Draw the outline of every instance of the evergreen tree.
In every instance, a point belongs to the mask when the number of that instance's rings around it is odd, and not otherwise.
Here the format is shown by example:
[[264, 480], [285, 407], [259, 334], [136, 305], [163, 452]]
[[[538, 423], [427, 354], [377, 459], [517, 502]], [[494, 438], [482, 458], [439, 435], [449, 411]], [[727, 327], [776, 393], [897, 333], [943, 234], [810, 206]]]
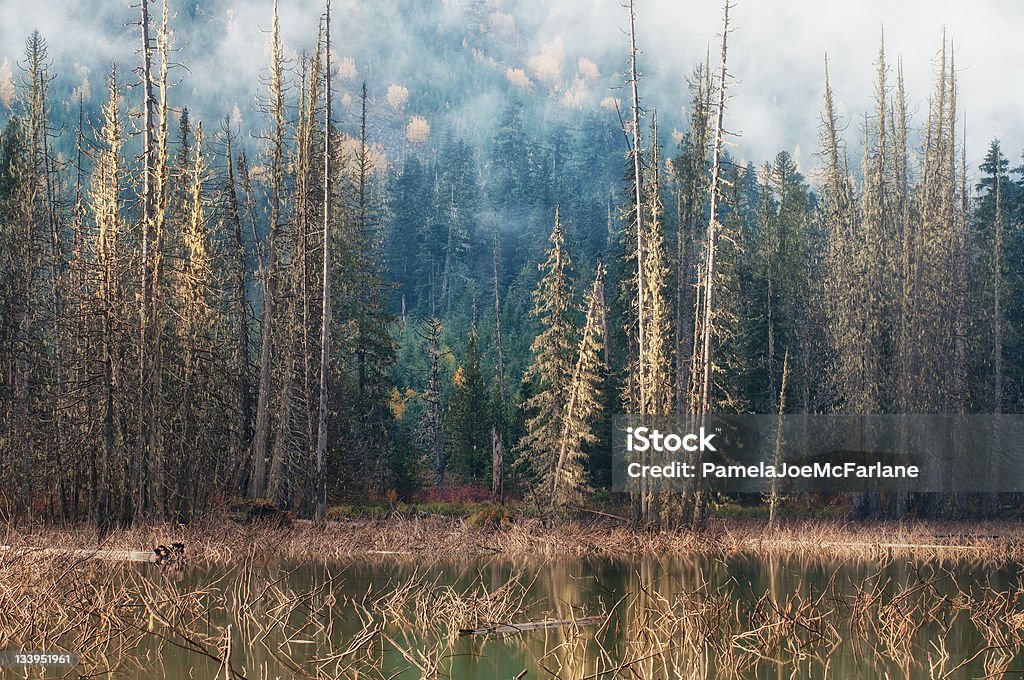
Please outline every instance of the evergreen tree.
[[477, 334], [475, 329], [470, 332], [462, 365], [457, 368], [453, 377], [454, 389], [448, 413], [447, 438], [449, 469], [453, 474], [474, 485], [486, 484], [490, 480], [492, 449], [492, 419], [490, 411], [490, 400], [481, 368]]
[[545, 262], [539, 266], [543, 275], [534, 292], [533, 316], [540, 320], [543, 329], [531, 345], [533, 359], [523, 379], [534, 383], [532, 394], [525, 404], [527, 410], [526, 433], [518, 442], [521, 453], [520, 463], [531, 476], [534, 490], [544, 495], [555, 487], [555, 473], [565, 425], [565, 408], [569, 401], [577, 343], [576, 332], [571, 316], [572, 308], [571, 258], [564, 248], [564, 234], [560, 217], [560, 209], [556, 208], [554, 225]]
[[586, 306], [585, 317], [563, 419], [557, 457], [553, 470], [550, 509], [563, 509], [582, 500], [583, 494], [590, 489], [586, 474], [587, 461], [585, 446], [596, 443], [595, 422], [601, 411], [601, 392], [603, 368], [602, 359], [601, 319], [603, 315], [602, 289], [604, 276], [603, 265], [599, 264], [596, 272], [593, 287]]

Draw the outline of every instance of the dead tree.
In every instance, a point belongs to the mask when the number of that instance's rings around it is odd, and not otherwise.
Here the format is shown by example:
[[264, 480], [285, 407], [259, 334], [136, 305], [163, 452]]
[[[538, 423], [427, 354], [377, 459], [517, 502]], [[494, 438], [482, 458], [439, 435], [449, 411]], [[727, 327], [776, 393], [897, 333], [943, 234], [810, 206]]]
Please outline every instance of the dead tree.
[[332, 111], [331, 86], [330, 0], [326, 1], [325, 32], [325, 105], [324, 134], [324, 205], [323, 212], [324, 226], [322, 264], [322, 308], [318, 426], [316, 454], [316, 492], [315, 519], [323, 519], [326, 511], [326, 462], [328, 415], [327, 411], [329, 382], [331, 300], [330, 253], [331, 235], [332, 171], [331, 118]]
[[[645, 344], [644, 284], [645, 280], [644, 263], [645, 258], [643, 217], [644, 213], [642, 192], [643, 188], [641, 146], [640, 120], [641, 114], [638, 90], [637, 50], [635, 36], [635, 16], [633, 0], [629, 0], [630, 77], [632, 119], [631, 152], [633, 164], [634, 202], [634, 218], [636, 233], [636, 274], [637, 288], [636, 292], [637, 308], [637, 358], [642, 363], [646, 355]], [[646, 405], [642, 366], [638, 366], [638, 377], [634, 382], [637, 390], [636, 403], [641, 409]]]
[[267, 456], [270, 450], [270, 415], [271, 381], [273, 370], [273, 335], [276, 306], [278, 242], [282, 217], [284, 157], [284, 92], [282, 56], [276, 0], [273, 12], [272, 47], [272, 59], [270, 79], [270, 112], [274, 119], [271, 140], [271, 183], [270, 220], [265, 261], [262, 266], [263, 290], [263, 306], [261, 324], [260, 369], [257, 393], [257, 408], [252, 447], [252, 463], [249, 490], [249, 497], [262, 497], [266, 487]]
[[[727, 53], [730, 1], [724, 0], [723, 5], [723, 27], [721, 35], [721, 54], [718, 81], [718, 100], [715, 115], [715, 131], [712, 158], [710, 213], [705, 248], [705, 256], [700, 279], [699, 342], [698, 353], [693, 364], [698, 372], [695, 393], [696, 398], [692, 410], [702, 426], [711, 410], [712, 388], [714, 365], [713, 354], [714, 344], [716, 260], [718, 244], [719, 216], [722, 202], [722, 172], [724, 139], [726, 132], [724, 128], [724, 117], [728, 82]], [[694, 500], [692, 521], [695, 526], [702, 526], [705, 519], [706, 498], [703, 491], [698, 488]]]

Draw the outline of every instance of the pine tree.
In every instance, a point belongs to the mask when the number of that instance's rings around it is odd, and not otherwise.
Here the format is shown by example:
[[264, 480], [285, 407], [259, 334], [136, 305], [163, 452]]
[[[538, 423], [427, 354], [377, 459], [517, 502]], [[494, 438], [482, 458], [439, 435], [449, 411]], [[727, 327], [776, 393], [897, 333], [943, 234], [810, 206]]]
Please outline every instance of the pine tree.
[[453, 379], [454, 389], [448, 413], [447, 439], [449, 468], [453, 474], [474, 485], [484, 484], [490, 477], [490, 466], [492, 454], [492, 418], [486, 385], [481, 368], [476, 328], [471, 331], [467, 344], [463, 364], [457, 368]]
[[672, 358], [669, 337], [671, 329], [671, 310], [667, 295], [668, 266], [666, 262], [662, 221], [664, 213], [661, 196], [661, 164], [656, 111], [652, 115], [651, 139], [645, 193], [649, 214], [644, 227], [646, 231], [644, 256], [645, 262], [641, 270], [645, 280], [642, 289], [644, 297], [639, 303], [645, 311], [643, 318], [645, 343], [640, 354], [640, 380], [643, 385], [641, 392], [645, 399], [640, 412], [646, 414], [669, 414], [673, 411]]
[[562, 424], [557, 456], [552, 475], [550, 509], [561, 509], [581, 501], [583, 494], [590, 488], [586, 476], [586, 456], [585, 447], [598, 441], [594, 429], [595, 421], [601, 412], [602, 362], [601, 320], [603, 313], [602, 294], [604, 274], [603, 265], [599, 263], [585, 313], [585, 320], [580, 339]]
[[435, 317], [431, 317], [425, 323], [420, 336], [426, 343], [426, 349], [429, 365], [429, 382], [423, 396], [426, 406], [423, 433], [430, 450], [435, 478], [435, 488], [439, 491], [444, 489], [447, 462], [445, 456], [445, 432], [443, 418], [443, 406], [441, 382], [441, 361], [445, 353], [441, 343], [443, 329], [440, 321]]
[[379, 491], [384, 492], [388, 452], [392, 444], [387, 435], [391, 430], [392, 418], [387, 404], [392, 385], [389, 372], [396, 359], [396, 344], [392, 336], [394, 318], [388, 308], [388, 298], [393, 286], [388, 280], [383, 265], [385, 257], [381, 227], [383, 210], [378, 195], [380, 184], [372, 159], [374, 151], [369, 137], [368, 94], [365, 82], [361, 91], [359, 126], [355, 153], [348, 158], [344, 173], [346, 230], [339, 240], [344, 243], [344, 253], [338, 266], [339, 318], [348, 323], [344, 347], [346, 370], [350, 386], [347, 394], [342, 395], [347, 404], [346, 412], [353, 428], [352, 435], [366, 454], [366, 473], [373, 478]]
[[543, 329], [531, 346], [533, 360], [523, 378], [536, 384], [533, 394], [525, 404], [527, 410], [526, 433], [519, 442], [520, 462], [533, 478], [535, 489], [545, 496], [555, 488], [555, 470], [565, 428], [565, 409], [569, 401], [577, 343], [575, 327], [571, 318], [572, 308], [571, 260], [564, 247], [564, 233], [560, 216], [560, 208], [556, 208], [555, 221], [545, 262], [539, 266], [542, 276], [534, 292], [532, 315], [541, 321]]

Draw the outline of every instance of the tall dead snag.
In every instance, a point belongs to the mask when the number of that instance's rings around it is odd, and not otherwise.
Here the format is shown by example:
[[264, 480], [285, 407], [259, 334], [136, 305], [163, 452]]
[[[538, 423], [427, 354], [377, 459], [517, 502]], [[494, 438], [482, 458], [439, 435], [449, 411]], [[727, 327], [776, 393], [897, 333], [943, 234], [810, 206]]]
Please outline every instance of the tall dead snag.
[[330, 18], [331, 2], [327, 0], [326, 5], [325, 32], [325, 105], [324, 134], [324, 174], [323, 181], [324, 201], [323, 214], [324, 224], [322, 266], [322, 308], [318, 426], [316, 453], [316, 490], [315, 519], [323, 519], [326, 511], [326, 462], [328, 415], [329, 363], [331, 308], [331, 273], [330, 258], [333, 178], [332, 165], [331, 118], [332, 113]]
[[269, 85], [270, 95], [269, 110], [274, 120], [270, 140], [271, 187], [269, 227], [265, 260], [262, 266], [263, 300], [257, 395], [257, 410], [253, 436], [249, 496], [255, 498], [263, 496], [266, 489], [267, 460], [270, 450], [270, 419], [271, 381], [273, 370], [273, 338], [276, 303], [279, 233], [282, 221], [284, 158], [284, 137], [285, 129], [283, 60], [276, 0], [273, 9], [273, 22], [271, 42], [272, 56]]
[[141, 488], [144, 473], [149, 467], [154, 448], [152, 438], [155, 434], [152, 382], [156, 374], [151, 351], [152, 335], [150, 328], [150, 310], [152, 303], [152, 270], [150, 250], [153, 246], [153, 227], [152, 222], [155, 210], [155, 174], [156, 170], [155, 135], [155, 110], [156, 104], [152, 63], [154, 44], [151, 34], [149, 0], [140, 0], [140, 12], [143, 94], [143, 167], [141, 243], [141, 290], [139, 312], [139, 351], [138, 368], [141, 397], [139, 407], [139, 450], [133, 462], [132, 471], [132, 485]]
[[[143, 166], [141, 241], [138, 369], [140, 395], [137, 455], [132, 464], [131, 485], [138, 495], [140, 506], [133, 511], [145, 510], [152, 506], [161, 507], [164, 499], [161, 430], [161, 378], [162, 366], [160, 328], [163, 322], [161, 307], [162, 260], [168, 197], [168, 105], [167, 101], [169, 57], [168, 7], [165, 0], [162, 7], [161, 23], [155, 40], [152, 34], [149, 0], [142, 0], [140, 4], [141, 16], [143, 107]], [[154, 75], [153, 51], [159, 52], [160, 62], [159, 78]], [[159, 101], [154, 91], [158, 83], [160, 91]]]
[[[140, 392], [136, 454], [132, 460], [130, 482], [136, 506], [125, 510], [129, 514], [150, 509], [162, 510], [165, 498], [161, 425], [162, 397], [162, 358], [161, 329], [164, 322], [162, 306], [163, 256], [169, 195], [168, 144], [168, 80], [170, 41], [167, 3], [163, 1], [160, 25], [155, 40], [152, 34], [149, 0], [140, 2], [141, 18], [143, 107], [143, 171], [141, 197], [142, 212], [140, 231], [141, 258], [140, 265], [138, 384]], [[160, 55], [159, 76], [154, 75], [154, 50]], [[154, 91], [158, 85], [159, 100]]]
[[247, 250], [243, 227], [243, 219], [238, 197], [234, 152], [234, 137], [229, 122], [225, 121], [223, 132], [226, 157], [226, 172], [221, 207], [231, 245], [229, 263], [229, 313], [233, 329], [232, 371], [233, 375], [234, 419], [229, 436], [229, 449], [230, 465], [238, 466], [244, 458], [244, 453], [252, 435], [252, 406], [250, 375], [250, 311], [248, 293], [249, 274], [246, 259]]
[[[54, 180], [56, 160], [50, 154], [48, 86], [51, 79], [47, 44], [37, 30], [26, 41], [20, 86], [12, 93], [24, 107], [23, 114], [10, 116], [2, 143], [2, 186], [0, 200], [0, 414], [0, 466], [8, 473], [8, 489], [16, 511], [31, 511], [33, 499], [45, 494], [53, 504], [55, 490], [66, 486], [62, 460], [67, 429], [61, 426], [64, 397], [61, 276], [65, 267]], [[46, 432], [37, 423], [53, 421], [55, 428]], [[47, 481], [45, 488], [36, 484], [36, 478]]]
[[498, 249], [498, 234], [496, 226], [493, 241], [492, 256], [494, 287], [495, 343], [497, 354], [497, 376], [499, 391], [499, 402], [492, 428], [492, 502], [503, 504], [504, 498], [504, 447], [502, 429], [501, 425], [505, 418], [505, 411], [507, 403], [506, 390], [505, 363], [501, 325], [501, 304], [499, 288]]
[[[715, 301], [716, 261], [720, 225], [719, 220], [722, 202], [723, 169], [724, 123], [725, 106], [727, 99], [728, 78], [727, 59], [730, 1], [724, 0], [723, 5], [723, 23], [718, 81], [718, 99], [715, 114], [715, 128], [712, 157], [712, 172], [710, 190], [710, 214], [706, 237], [704, 261], [700, 271], [699, 288], [698, 329], [693, 366], [696, 371], [695, 375], [691, 412], [697, 416], [698, 424], [703, 424], [712, 407], [712, 386], [714, 378]], [[692, 523], [696, 526], [702, 526], [706, 518], [706, 498], [704, 492], [698, 488], [695, 495], [692, 512]]]
[[636, 240], [636, 320], [636, 338], [638, 366], [633, 369], [637, 371], [636, 378], [630, 381], [635, 384], [634, 407], [641, 414], [647, 403], [644, 381], [643, 363], [646, 357], [645, 312], [644, 306], [645, 264], [645, 241], [643, 191], [642, 146], [640, 125], [641, 111], [639, 98], [637, 56], [635, 33], [635, 13], [633, 0], [629, 0], [628, 6], [629, 16], [631, 110], [631, 153], [633, 169], [633, 215]]
[[722, 162], [724, 138], [724, 116], [727, 87], [727, 45], [730, 3], [726, 1], [723, 5], [723, 30], [721, 36], [721, 59], [718, 80], [718, 97], [712, 158], [712, 173], [710, 191], [710, 216], [708, 225], [702, 286], [702, 306], [700, 336], [700, 377], [696, 412], [703, 415], [711, 410], [711, 387], [713, 379], [714, 301], [714, 290], [719, 220], [722, 198]]
[[[827, 331], [834, 358], [833, 379], [842, 412], [865, 414], [882, 412], [882, 350], [889, 344], [882, 334], [890, 327], [883, 314], [888, 311], [889, 299], [882, 296], [888, 272], [881, 259], [890, 243], [881, 243], [885, 229], [887, 209], [883, 158], [887, 144], [884, 121], [886, 116], [884, 51], [880, 51], [876, 104], [878, 116], [874, 144], [867, 143], [871, 127], [865, 124], [864, 187], [859, 206], [853, 193], [838, 132], [839, 128], [829, 76], [827, 55], [825, 61], [825, 82], [823, 122], [821, 133], [822, 153], [827, 162], [822, 190], [821, 215], [827, 242], [825, 290], [830, 303], [827, 309]], [[871, 491], [853, 496], [853, 505], [863, 513], [874, 514], [878, 509], [878, 494]]]
[[688, 399], [691, 389], [690, 363], [694, 348], [694, 324], [695, 292], [694, 264], [696, 257], [695, 249], [707, 199], [707, 166], [712, 88], [709, 55], [707, 60], [698, 66], [689, 84], [692, 95], [690, 125], [683, 142], [683, 154], [672, 161], [676, 185], [677, 252], [676, 257], [676, 304], [674, 325], [675, 365], [675, 403], [678, 414], [685, 413], [689, 405]]
[[[43, 351], [36, 351], [23, 343], [15, 349], [15, 354], [28, 353], [31, 364], [42, 364], [33, 370], [46, 375], [48, 393], [36, 393], [30, 401], [14, 408], [31, 408], [36, 419], [45, 412], [53, 424], [52, 436], [40, 459], [58, 483], [50, 486], [48, 491], [51, 509], [54, 493], [59, 492], [62, 514], [66, 516], [69, 466], [65, 461], [71, 445], [67, 440], [73, 427], [69, 421], [71, 407], [69, 389], [68, 337], [74, 330], [65, 311], [65, 293], [67, 262], [61, 223], [58, 215], [57, 160], [51, 155], [50, 142], [54, 133], [50, 128], [49, 84], [52, 79], [47, 42], [37, 30], [26, 40], [24, 72], [20, 97], [27, 109], [21, 121], [24, 126], [24, 157], [18, 161], [12, 158], [12, 171], [20, 166], [24, 172], [11, 172], [13, 182], [18, 185], [12, 193], [15, 209], [9, 220], [20, 225], [14, 229], [29, 236], [20, 243], [0, 243], [0, 248], [29, 255], [23, 262], [31, 263], [13, 276], [26, 284], [21, 290], [27, 294], [21, 301], [37, 311], [23, 310], [28, 315], [49, 315], [53, 323], [33, 334], [32, 344]], [[29, 498], [35, 485], [30, 474], [24, 481], [25, 496]], [[20, 328], [24, 329], [26, 315], [14, 313]], [[6, 144], [11, 149], [18, 148], [16, 136]], [[16, 438], [25, 441], [34, 435], [27, 434]], [[27, 461], [30, 456], [22, 454], [21, 459]], [[0, 338], [5, 336], [0, 326]]]
[[[321, 103], [324, 28], [322, 20], [317, 31], [316, 49], [311, 57], [303, 55], [300, 61], [300, 88], [294, 150], [286, 162], [294, 179], [290, 215], [294, 220], [294, 226], [282, 227], [279, 235], [278, 258], [282, 262], [281, 283], [286, 289], [278, 296], [283, 303], [276, 311], [274, 341], [277, 352], [274, 360], [277, 379], [275, 408], [276, 422], [273, 428], [268, 497], [282, 505], [296, 501], [301, 487], [305, 511], [315, 515], [316, 484], [317, 393], [319, 382], [317, 375], [319, 348], [317, 318], [320, 276], [317, 269], [322, 248], [316, 245], [323, 199], [319, 192], [321, 179], [319, 173], [321, 133], [318, 120]], [[293, 472], [305, 475], [301, 486]]]
[[213, 280], [212, 245], [207, 223], [205, 190], [206, 166], [203, 150], [204, 135], [201, 122], [195, 132], [194, 154], [187, 170], [188, 189], [183, 239], [182, 261], [176, 279], [175, 300], [178, 314], [177, 339], [180, 351], [180, 416], [175, 428], [180, 446], [175, 462], [176, 490], [174, 506], [180, 517], [189, 518], [203, 499], [208, 486], [203, 483], [204, 444], [217, 440], [211, 426], [216, 421], [215, 414], [208, 410], [214, 391], [210, 382], [215, 371], [208, 361], [215, 353], [212, 340], [216, 312], [212, 304]]
[[[957, 98], [956, 77], [951, 48], [944, 34], [939, 56], [936, 89], [931, 98], [924, 138], [924, 155], [921, 179], [914, 193], [914, 235], [911, 259], [917, 267], [912, 271], [909, 294], [912, 300], [906, 334], [911, 341], [907, 349], [911, 378], [902, 388], [908, 390], [907, 405], [909, 413], [963, 414], [966, 405], [967, 361], [965, 339], [967, 334], [966, 217], [956, 134]], [[928, 498], [932, 506], [920, 508], [923, 512], [943, 513], [949, 510], [947, 497], [936, 493]]]
[[[908, 130], [909, 126], [907, 103], [902, 62], [900, 58], [897, 67], [897, 88], [895, 102], [890, 113], [892, 170], [895, 176], [892, 191], [892, 211], [896, 224], [896, 230], [899, 252], [896, 266], [897, 288], [899, 292], [898, 329], [896, 340], [896, 357], [894, 363], [897, 413], [909, 413], [909, 391], [907, 387], [912, 381], [911, 369], [908, 351], [911, 339], [909, 335], [909, 320], [913, 303], [911, 296], [912, 249], [914, 245], [914, 231], [911, 219], [911, 202], [909, 172]], [[905, 491], [897, 489], [892, 496], [891, 517], [901, 518], [908, 510], [909, 494]], [[901, 441], [906, 429], [901, 429]]]
[[[788, 362], [789, 352], [787, 348], [784, 356], [780, 388], [778, 398], [778, 413], [779, 417], [776, 423], [776, 428], [773, 455], [773, 464], [777, 469], [782, 465], [781, 454], [783, 441], [783, 415], [785, 411], [785, 401], [789, 369]], [[769, 496], [769, 528], [774, 528], [777, 524], [777, 508], [779, 500], [778, 479], [773, 477], [771, 481], [771, 486]]]

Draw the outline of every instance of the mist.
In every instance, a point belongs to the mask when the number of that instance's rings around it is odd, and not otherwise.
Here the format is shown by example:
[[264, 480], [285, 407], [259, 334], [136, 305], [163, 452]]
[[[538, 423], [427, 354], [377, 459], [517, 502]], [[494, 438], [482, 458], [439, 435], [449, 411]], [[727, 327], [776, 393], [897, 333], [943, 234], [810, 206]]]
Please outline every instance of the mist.
[[[730, 38], [730, 70], [735, 78], [726, 126], [737, 134], [733, 156], [758, 163], [787, 149], [813, 181], [825, 56], [827, 52], [839, 113], [847, 126], [848, 142], [859, 139], [863, 113], [871, 110], [877, 57], [883, 28], [891, 82], [895, 83], [897, 62], [903, 66], [915, 127], [923, 122], [943, 30], [953, 42], [960, 87], [960, 121], [965, 134], [969, 166], [976, 167], [991, 139], [999, 137], [1012, 157], [1024, 146], [1024, 92], [1013, 85], [1011, 71], [1023, 58], [1018, 36], [1024, 28], [1024, 5], [1008, 0], [974, 3], [916, 0], [821, 4], [810, 0], [781, 0], [773, 2], [739, 2], [733, 11], [735, 31]], [[620, 98], [626, 56], [625, 11], [617, 0], [562, 0], [553, 4], [536, 0], [442, 0], [431, 3], [336, 1], [339, 101], [350, 108], [364, 79], [385, 120], [376, 125], [399, 132], [414, 115], [424, 116], [432, 128], [480, 143], [491, 137], [498, 112], [509, 97], [529, 97], [571, 114], [574, 109], [602, 111], [610, 126], [618, 125], [608, 98]], [[257, 99], [269, 54], [270, 0], [173, 1], [170, 6], [177, 60], [188, 67], [176, 69], [176, 105], [188, 105], [198, 119], [217, 120], [233, 115], [259, 128]], [[29, 3], [7, 0], [0, 5], [0, 79], [8, 72], [17, 80], [23, 40], [35, 28], [49, 41], [58, 87], [68, 111], [79, 94], [88, 100], [101, 90], [110, 62], [119, 62], [122, 78], [136, 79], [129, 71], [137, 61], [137, 11], [130, 3], [45, 0]], [[717, 0], [683, 4], [670, 0], [639, 0], [636, 5], [642, 76], [641, 94], [646, 110], [657, 109], [666, 137], [685, 126], [688, 99], [685, 78], [706, 55], [717, 51], [721, 7]], [[282, 36], [293, 66], [303, 51], [312, 51], [322, 2], [295, 0], [280, 4]], [[468, 63], [491, 81], [480, 88], [451, 87], [431, 94], [428, 84], [455, 83]], [[390, 86], [409, 89], [408, 97], [398, 106], [385, 100]], [[0, 119], [11, 111], [0, 102]]]

